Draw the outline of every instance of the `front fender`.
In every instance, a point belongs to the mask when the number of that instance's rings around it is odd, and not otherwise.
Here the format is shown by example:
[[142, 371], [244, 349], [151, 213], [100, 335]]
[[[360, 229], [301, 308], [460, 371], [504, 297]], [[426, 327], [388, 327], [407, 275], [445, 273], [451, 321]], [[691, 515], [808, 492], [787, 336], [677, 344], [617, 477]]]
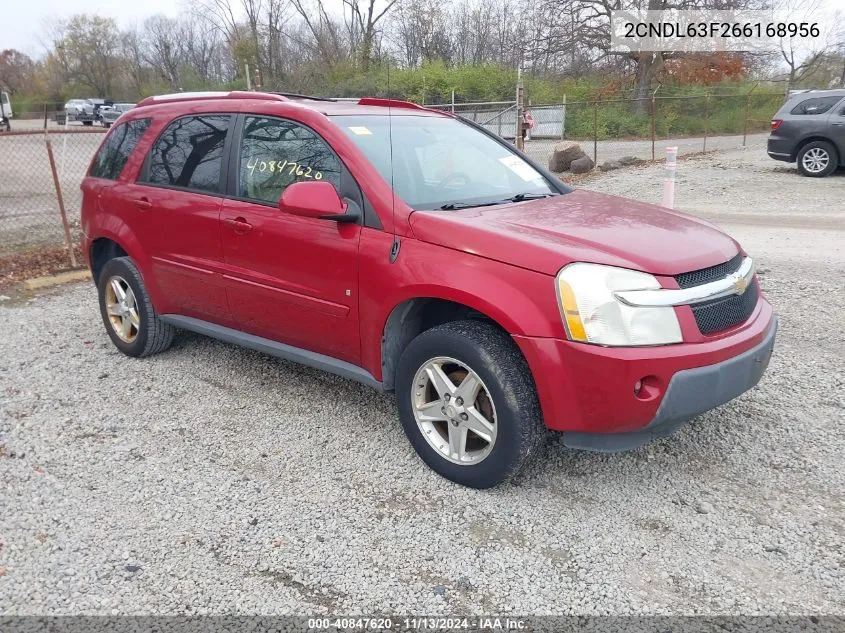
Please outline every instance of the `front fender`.
[[362, 365], [380, 380], [382, 376], [382, 339], [387, 321], [393, 310], [404, 302], [416, 298], [435, 298], [454, 302], [471, 308], [490, 318], [512, 335], [547, 337], [565, 337], [555, 292], [553, 277], [470, 254], [411, 239], [403, 239], [396, 263], [390, 264], [387, 256], [393, 237], [383, 232], [364, 231], [361, 244], [360, 298]]

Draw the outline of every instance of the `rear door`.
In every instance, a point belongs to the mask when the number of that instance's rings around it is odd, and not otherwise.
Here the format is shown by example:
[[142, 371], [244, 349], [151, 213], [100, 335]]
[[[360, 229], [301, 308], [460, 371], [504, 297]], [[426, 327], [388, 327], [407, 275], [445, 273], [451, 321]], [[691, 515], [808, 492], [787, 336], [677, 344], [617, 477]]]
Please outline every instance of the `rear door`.
[[171, 122], [158, 137], [147, 156], [137, 182], [129, 185], [125, 193], [138, 216], [137, 226], [140, 240], [150, 257], [151, 269], [169, 312], [226, 324], [230, 316], [221, 272], [222, 252], [220, 229], [220, 212], [222, 205], [222, 191], [226, 170], [224, 158], [234, 116], [230, 114], [198, 114], [179, 118]]
[[289, 119], [246, 114], [241, 116], [239, 131], [233, 144], [229, 194], [222, 211], [222, 235], [229, 302], [239, 329], [264, 337], [355, 363], [360, 357], [358, 322], [358, 248], [361, 226], [298, 216], [279, 211], [278, 201], [286, 187], [297, 181], [322, 180], [332, 183], [349, 204], [363, 204], [360, 190], [332, 148], [310, 128]]

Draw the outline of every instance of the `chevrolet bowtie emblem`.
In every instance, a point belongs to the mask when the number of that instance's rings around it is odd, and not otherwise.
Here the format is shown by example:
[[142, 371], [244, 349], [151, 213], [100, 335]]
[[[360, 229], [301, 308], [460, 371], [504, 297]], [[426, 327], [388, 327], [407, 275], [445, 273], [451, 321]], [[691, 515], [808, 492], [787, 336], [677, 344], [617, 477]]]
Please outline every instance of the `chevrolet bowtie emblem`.
[[733, 285], [736, 294], [743, 294], [749, 284], [746, 278], [742, 277], [737, 274], [730, 275]]

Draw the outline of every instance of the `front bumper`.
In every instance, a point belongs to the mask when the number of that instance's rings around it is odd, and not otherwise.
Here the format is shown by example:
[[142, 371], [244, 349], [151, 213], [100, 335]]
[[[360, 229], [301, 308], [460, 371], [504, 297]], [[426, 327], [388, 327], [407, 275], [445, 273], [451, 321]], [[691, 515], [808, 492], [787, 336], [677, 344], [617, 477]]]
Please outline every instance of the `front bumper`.
[[740, 355], [717, 364], [680, 371], [673, 376], [655, 416], [647, 426], [638, 431], [609, 434], [587, 433], [564, 433], [564, 444], [572, 448], [606, 452], [617, 452], [637, 448], [654, 439], [667, 436], [694, 417], [730, 401], [756, 385], [767, 368], [773, 351], [778, 321], [774, 319], [773, 324], [766, 338], [761, 343]]
[[[535, 380], [546, 426], [564, 433], [564, 443], [575, 448], [606, 451], [619, 451], [634, 448], [673, 431], [690, 418], [727, 402], [756, 385], [767, 367], [776, 336], [777, 320], [769, 303], [762, 296], [753, 315], [745, 324], [725, 335], [712, 337], [698, 343], [642, 348], [609, 348], [555, 339], [513, 336], [529, 363]], [[633, 385], [643, 379], [650, 387], [635, 394]]]

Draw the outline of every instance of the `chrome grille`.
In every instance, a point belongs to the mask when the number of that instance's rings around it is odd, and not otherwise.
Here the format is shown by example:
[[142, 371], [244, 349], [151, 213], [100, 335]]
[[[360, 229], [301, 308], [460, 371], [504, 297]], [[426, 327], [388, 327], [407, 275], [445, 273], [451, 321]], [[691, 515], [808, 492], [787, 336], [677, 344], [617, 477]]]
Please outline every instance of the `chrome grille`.
[[738, 270], [744, 257], [741, 253], [739, 253], [727, 262], [711, 267], [677, 275], [675, 279], [681, 289], [683, 289], [701, 285], [724, 278], [725, 276]]
[[[690, 306], [699, 329], [701, 333], [706, 335], [715, 333], [728, 329], [744, 322], [750, 317], [756, 306], [759, 295], [758, 285], [755, 278], [742, 295], [733, 295]], [[680, 288], [687, 288], [697, 286], [721, 279], [738, 270], [743, 259], [742, 254], [738, 254], [727, 262], [708, 268], [681, 274], [674, 277]]]

